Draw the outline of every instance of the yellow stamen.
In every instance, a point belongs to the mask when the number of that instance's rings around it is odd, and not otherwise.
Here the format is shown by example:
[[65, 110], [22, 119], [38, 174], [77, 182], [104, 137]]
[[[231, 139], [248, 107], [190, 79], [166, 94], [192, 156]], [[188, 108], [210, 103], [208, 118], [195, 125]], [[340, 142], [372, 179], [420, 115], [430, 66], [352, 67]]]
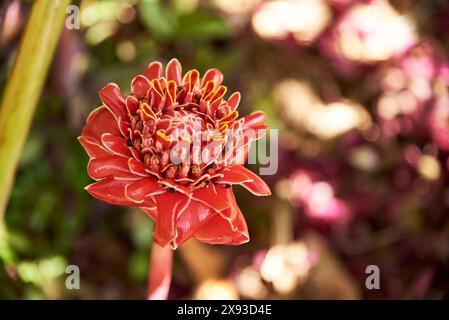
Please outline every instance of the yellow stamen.
[[233, 111], [221, 119], [219, 121], [220, 124], [224, 124], [229, 123], [233, 121], [238, 118], [239, 114], [237, 111]]
[[204, 89], [201, 100], [207, 100], [209, 99], [212, 94], [213, 96], [215, 86], [215, 82], [213, 80], [209, 80], [206, 84], [204, 88]]
[[150, 106], [146, 103], [141, 103], [140, 106], [141, 111], [147, 116], [152, 119], [156, 121], [157, 120], [157, 116], [156, 115]]
[[227, 131], [229, 127], [228, 124], [221, 124], [218, 129], [222, 134]]
[[217, 141], [222, 141], [224, 140], [224, 136], [222, 135], [212, 135], [211, 138], [212, 140]]
[[168, 142], [171, 141], [170, 137], [169, 137], [159, 130], [156, 133], [156, 135], [160, 137], [164, 140]]
[[198, 71], [199, 70], [193, 69], [189, 72], [188, 79], [188, 92], [193, 92], [199, 80], [200, 76], [200, 75]]
[[172, 104], [173, 104], [176, 102], [176, 98], [177, 86], [174, 80], [169, 80], [166, 86], [166, 90]]
[[213, 95], [210, 99], [211, 100], [210, 103], [212, 104], [223, 97], [226, 93], [227, 91], [227, 87], [225, 86], [219, 86]]
[[161, 83], [159, 79], [153, 79], [151, 82], [152, 87], [155, 92], [156, 92], [162, 99], [164, 95]]

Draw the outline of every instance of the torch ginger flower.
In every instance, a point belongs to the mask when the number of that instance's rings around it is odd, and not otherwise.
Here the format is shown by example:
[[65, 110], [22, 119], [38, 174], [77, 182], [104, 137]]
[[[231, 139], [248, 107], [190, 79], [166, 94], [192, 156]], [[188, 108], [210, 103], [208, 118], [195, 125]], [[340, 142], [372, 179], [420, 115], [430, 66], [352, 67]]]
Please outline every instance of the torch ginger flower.
[[124, 96], [116, 84], [110, 83], [99, 92], [103, 105], [91, 113], [79, 139], [89, 156], [88, 175], [97, 182], [86, 187], [87, 191], [96, 198], [111, 204], [138, 207], [147, 213], [155, 222], [154, 241], [162, 247], [169, 245], [173, 250], [191, 237], [210, 244], [238, 245], [247, 242], [249, 238], [246, 222], [236, 202], [231, 186], [238, 183], [257, 196], [266, 196], [271, 194], [270, 190], [262, 179], [243, 166], [250, 142], [259, 139], [267, 130], [264, 113], [256, 112], [244, 118], [238, 119], [237, 107], [241, 96], [237, 91], [225, 100], [226, 87], [222, 85], [223, 74], [215, 69], [210, 69], [201, 78], [198, 70], [190, 70], [183, 77], [181, 65], [178, 60], [174, 59], [168, 63], [163, 77], [161, 62], [152, 62], [142, 75], [138, 75], [131, 81], [131, 94]]

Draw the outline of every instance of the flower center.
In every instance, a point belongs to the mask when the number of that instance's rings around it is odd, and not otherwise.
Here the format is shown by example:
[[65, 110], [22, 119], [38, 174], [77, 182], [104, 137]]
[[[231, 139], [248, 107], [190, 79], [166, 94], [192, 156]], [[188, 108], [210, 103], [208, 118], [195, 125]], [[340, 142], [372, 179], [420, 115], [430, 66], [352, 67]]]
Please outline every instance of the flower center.
[[238, 116], [237, 111], [229, 112], [226, 107], [227, 103], [220, 101], [226, 91], [222, 85], [214, 91], [209, 84], [201, 92], [198, 90], [190, 92], [184, 89], [179, 90], [169, 82], [165, 88], [166, 94], [162, 95], [163, 87], [157, 87], [159, 94], [153, 95], [151, 99], [142, 99], [139, 103], [139, 107], [130, 117], [131, 128], [128, 145], [133, 147], [142, 159], [148, 172], [160, 178], [172, 179], [183, 185], [197, 185], [213, 178], [215, 173], [227, 165], [223, 162], [219, 161], [222, 157], [227, 139], [226, 135], [230, 125]]

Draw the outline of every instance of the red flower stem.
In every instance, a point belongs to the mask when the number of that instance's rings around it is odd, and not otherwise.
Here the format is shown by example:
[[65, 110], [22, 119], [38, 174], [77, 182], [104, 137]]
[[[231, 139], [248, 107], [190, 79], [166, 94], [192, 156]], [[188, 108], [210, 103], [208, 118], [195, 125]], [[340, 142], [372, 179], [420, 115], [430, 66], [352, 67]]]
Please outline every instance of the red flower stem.
[[172, 274], [172, 270], [173, 250], [168, 246], [162, 247], [157, 244], [153, 242], [153, 247], [151, 251], [148, 285], [147, 300], [166, 300], [168, 295], [171, 282]]

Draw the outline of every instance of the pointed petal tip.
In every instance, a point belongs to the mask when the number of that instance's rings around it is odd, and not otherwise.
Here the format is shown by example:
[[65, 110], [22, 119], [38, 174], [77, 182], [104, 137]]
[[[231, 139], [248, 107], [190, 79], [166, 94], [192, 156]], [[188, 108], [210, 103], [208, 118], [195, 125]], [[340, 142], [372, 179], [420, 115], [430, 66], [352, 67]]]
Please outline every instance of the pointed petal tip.
[[181, 85], [182, 77], [182, 66], [178, 59], [174, 58], [172, 58], [168, 63], [166, 67], [166, 77], [168, 81], [173, 80], [177, 85]]
[[253, 194], [257, 196], [267, 196], [271, 195], [271, 191], [269, 187], [263, 179], [253, 172], [242, 165], [234, 165], [233, 167], [226, 169], [222, 171], [222, 177], [217, 178], [215, 182], [226, 184], [232, 184], [230, 185], [239, 184], [245, 188]]
[[160, 61], [154, 60], [156, 61], [153, 61], [148, 64], [148, 68], [161, 66], [162, 68], [162, 63]]
[[261, 183], [256, 187], [254, 186], [254, 182], [251, 182], [247, 183], [242, 183], [243, 188], [244, 187], [254, 195], [257, 196], [271, 196], [272, 194], [271, 190], [265, 182]]
[[91, 188], [92, 190], [92, 187], [99, 181], [95, 181], [95, 182], [88, 185], [83, 188], [86, 191], [92, 196], [95, 196], [92, 193]]
[[168, 63], [169, 64], [176, 63], [177, 64], [181, 64], [179, 60], [175, 57], [171, 59], [170, 60]]
[[271, 190], [267, 187], [265, 191], [265, 192], [259, 194], [256, 196], [271, 196], [272, 194]]
[[125, 98], [119, 86], [115, 83], [109, 83], [98, 92], [99, 96], [102, 101], [104, 106], [109, 109], [116, 119], [120, 117], [124, 118], [127, 116], [126, 111], [126, 107]]
[[144, 76], [151, 81], [151, 80], [160, 78], [162, 75], [163, 66], [161, 62], [157, 61], [154, 61], [150, 63], [147, 68], [144, 72]]
[[242, 119], [244, 119], [244, 123], [242, 129], [244, 130], [248, 129], [252, 129], [256, 130], [258, 129], [262, 129], [265, 127], [266, 119], [265, 113], [261, 111], [256, 111], [251, 113], [247, 116]]
[[108, 83], [103, 87], [99, 90], [99, 94], [100, 93], [106, 89], [111, 88], [109, 87], [113, 87], [119, 89], [120, 89], [119, 85], [117, 83], [113, 82], [110, 82]]
[[150, 80], [147, 77], [143, 75], [137, 75], [132, 79], [131, 84], [131, 91], [134, 96], [140, 99], [146, 97], [151, 86]]

